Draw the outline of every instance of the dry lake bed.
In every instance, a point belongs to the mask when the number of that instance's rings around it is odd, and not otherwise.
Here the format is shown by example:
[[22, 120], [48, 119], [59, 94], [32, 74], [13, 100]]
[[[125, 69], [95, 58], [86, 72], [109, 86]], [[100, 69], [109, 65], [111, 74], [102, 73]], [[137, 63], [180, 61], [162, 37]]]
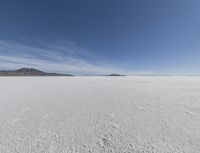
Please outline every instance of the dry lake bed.
[[130, 76], [126, 77], [0, 77], [0, 153], [200, 153], [200, 77], [190, 76]]

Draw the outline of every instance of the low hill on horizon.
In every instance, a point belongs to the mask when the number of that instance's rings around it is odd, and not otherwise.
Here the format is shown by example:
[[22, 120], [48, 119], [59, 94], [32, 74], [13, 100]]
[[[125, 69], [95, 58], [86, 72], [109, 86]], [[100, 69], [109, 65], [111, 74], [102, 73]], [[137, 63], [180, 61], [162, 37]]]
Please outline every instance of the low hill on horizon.
[[127, 75], [117, 74], [111, 74], [109, 75], [106, 76], [125, 76]]
[[54, 73], [44, 72], [34, 68], [20, 68], [22, 69], [12, 70], [0, 70], [0, 76], [74, 76], [70, 74], [66, 74]]

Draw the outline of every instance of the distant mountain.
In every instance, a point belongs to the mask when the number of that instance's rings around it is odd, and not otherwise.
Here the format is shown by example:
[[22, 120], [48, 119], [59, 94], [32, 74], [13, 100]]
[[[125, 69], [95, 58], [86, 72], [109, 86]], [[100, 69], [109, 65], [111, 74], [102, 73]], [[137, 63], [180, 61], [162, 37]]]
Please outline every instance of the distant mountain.
[[20, 68], [22, 69], [12, 70], [0, 70], [0, 76], [74, 76], [70, 74], [65, 74], [53, 73], [49, 73], [45, 72], [32, 68]]
[[107, 76], [124, 76], [126, 75], [114, 74], [110, 74], [110, 75]]

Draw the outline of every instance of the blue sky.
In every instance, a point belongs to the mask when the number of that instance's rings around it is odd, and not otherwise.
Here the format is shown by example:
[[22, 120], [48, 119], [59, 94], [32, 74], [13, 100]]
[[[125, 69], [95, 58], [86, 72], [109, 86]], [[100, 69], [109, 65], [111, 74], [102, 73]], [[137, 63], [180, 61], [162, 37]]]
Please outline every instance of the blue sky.
[[2, 0], [0, 7], [0, 69], [12, 69], [24, 67], [34, 67], [46, 71], [79, 74], [107, 74], [112, 73], [135, 74], [200, 74], [200, 1], [198, 0], [41, 0]]

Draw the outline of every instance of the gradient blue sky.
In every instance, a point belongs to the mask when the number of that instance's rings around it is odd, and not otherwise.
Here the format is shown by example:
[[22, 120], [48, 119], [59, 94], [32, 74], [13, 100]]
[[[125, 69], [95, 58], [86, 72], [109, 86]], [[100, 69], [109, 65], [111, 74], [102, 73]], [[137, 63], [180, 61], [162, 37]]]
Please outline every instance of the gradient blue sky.
[[135, 74], [200, 74], [200, 0], [16, 0], [2, 0], [0, 6], [0, 69], [13, 69], [23, 67], [32, 67], [47, 71], [66, 73], [83, 74], [105, 74], [112, 73]]

